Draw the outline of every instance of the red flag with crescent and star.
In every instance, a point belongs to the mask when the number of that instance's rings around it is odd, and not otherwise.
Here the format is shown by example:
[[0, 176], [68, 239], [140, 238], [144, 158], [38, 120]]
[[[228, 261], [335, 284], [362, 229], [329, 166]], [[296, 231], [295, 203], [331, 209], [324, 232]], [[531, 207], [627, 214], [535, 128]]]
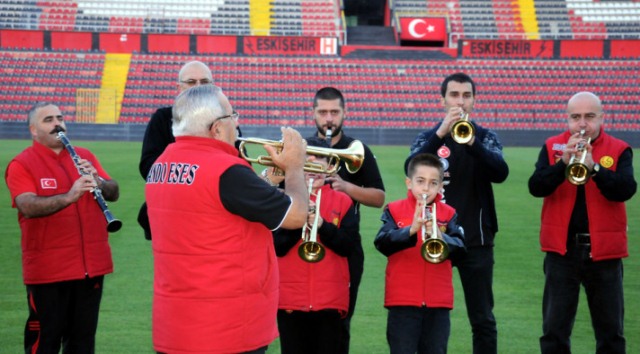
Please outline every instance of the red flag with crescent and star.
[[410, 17], [402, 17], [400, 20], [401, 29], [400, 38], [401, 40], [422, 41], [446, 41], [447, 34], [446, 27], [446, 19], [442, 17], [424, 17], [420, 18]]
[[57, 183], [56, 179], [52, 178], [41, 178], [41, 188], [44, 189], [56, 189], [57, 187]]

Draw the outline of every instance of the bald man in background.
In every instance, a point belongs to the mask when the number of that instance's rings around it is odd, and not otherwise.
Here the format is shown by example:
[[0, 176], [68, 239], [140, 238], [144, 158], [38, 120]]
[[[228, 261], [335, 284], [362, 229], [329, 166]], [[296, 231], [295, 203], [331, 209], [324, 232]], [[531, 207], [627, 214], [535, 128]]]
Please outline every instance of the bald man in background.
[[[158, 109], [152, 116], [147, 126], [144, 137], [139, 165], [139, 172], [145, 181], [149, 171], [154, 162], [162, 153], [169, 144], [175, 142], [175, 138], [172, 132], [172, 106], [166, 106]], [[194, 86], [213, 84], [212, 74], [210, 68], [205, 64], [199, 61], [190, 61], [182, 66], [179, 72], [177, 86], [178, 94]], [[138, 217], [138, 222], [143, 229], [146, 240], [151, 240], [151, 232], [147, 212], [147, 206], [145, 201], [141, 207]]]

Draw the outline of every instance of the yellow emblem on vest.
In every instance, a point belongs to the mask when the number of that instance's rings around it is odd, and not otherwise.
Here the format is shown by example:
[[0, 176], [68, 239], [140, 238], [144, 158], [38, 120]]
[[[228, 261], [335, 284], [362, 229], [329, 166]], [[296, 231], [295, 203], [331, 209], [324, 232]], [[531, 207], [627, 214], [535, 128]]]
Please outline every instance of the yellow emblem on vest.
[[614, 163], [614, 159], [610, 156], [601, 156], [599, 164], [603, 167], [608, 168], [612, 167]]

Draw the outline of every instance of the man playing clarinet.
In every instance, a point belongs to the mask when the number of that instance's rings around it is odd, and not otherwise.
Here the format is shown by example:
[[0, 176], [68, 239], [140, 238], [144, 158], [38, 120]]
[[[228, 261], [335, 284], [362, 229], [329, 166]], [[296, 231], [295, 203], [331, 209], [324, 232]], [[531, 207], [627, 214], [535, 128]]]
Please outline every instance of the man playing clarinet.
[[100, 206], [91, 194], [97, 187], [106, 201], [116, 201], [119, 196], [119, 185], [104, 171], [96, 157], [89, 150], [79, 147], [75, 148], [79, 158], [74, 159], [57, 136], [57, 132], [66, 130], [64, 118], [59, 108], [52, 103], [38, 103], [28, 111], [28, 122], [33, 144], [18, 155], [9, 163], [5, 175], [6, 182], [10, 191], [13, 207], [18, 209], [18, 218], [22, 235], [23, 280], [26, 286], [29, 315], [25, 328], [24, 341], [25, 353], [58, 353], [62, 345], [63, 352], [86, 353], [95, 353], [95, 339], [104, 275], [113, 272], [111, 252], [108, 242], [107, 221]]

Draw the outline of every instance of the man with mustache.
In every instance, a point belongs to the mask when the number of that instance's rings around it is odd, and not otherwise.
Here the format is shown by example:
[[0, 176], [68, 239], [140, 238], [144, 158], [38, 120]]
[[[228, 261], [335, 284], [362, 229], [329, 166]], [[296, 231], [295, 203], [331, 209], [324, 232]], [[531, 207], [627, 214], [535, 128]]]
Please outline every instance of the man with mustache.
[[[12, 198], [12, 206], [18, 210], [18, 218], [22, 233], [23, 280], [26, 286], [29, 311], [24, 337], [25, 353], [58, 353], [62, 345], [63, 352], [90, 353], [95, 352], [95, 339], [104, 275], [113, 272], [111, 252], [108, 242], [107, 224], [100, 207], [90, 192], [96, 188], [100, 189], [105, 200], [116, 201], [119, 196], [119, 186], [103, 169], [95, 156], [87, 149], [74, 147], [80, 159], [77, 164], [57, 136], [58, 131], [66, 131], [63, 114], [56, 105], [46, 102], [34, 105], [28, 113], [28, 122], [33, 141], [32, 146], [25, 149], [10, 162], [4, 175]], [[78, 169], [84, 171], [81, 176]]]

